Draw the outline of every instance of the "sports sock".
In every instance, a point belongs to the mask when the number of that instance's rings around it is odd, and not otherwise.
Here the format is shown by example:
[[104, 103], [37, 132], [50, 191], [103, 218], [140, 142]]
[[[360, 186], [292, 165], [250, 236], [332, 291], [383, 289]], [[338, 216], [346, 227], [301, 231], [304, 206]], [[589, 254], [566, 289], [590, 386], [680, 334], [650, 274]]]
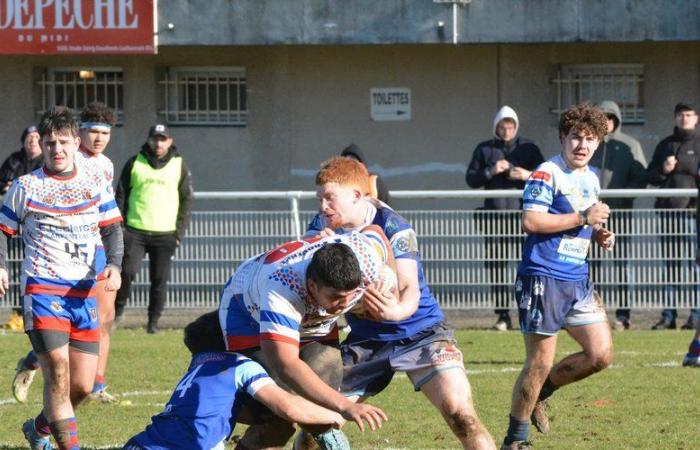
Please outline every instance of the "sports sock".
[[30, 351], [25, 357], [25, 358], [22, 365], [25, 369], [32, 370], [36, 370], [40, 368], [40, 365], [38, 359], [35, 354], [34, 351]]
[[695, 356], [700, 356], [700, 339], [695, 339], [690, 343], [688, 351], [688, 355]]
[[96, 375], [94, 383], [92, 392], [95, 393], [99, 392], [105, 389], [106, 383], [106, 377], [103, 375]]
[[537, 401], [541, 401], [546, 399], [550, 397], [559, 387], [553, 384], [550, 378], [548, 376], [541, 390]]
[[528, 437], [529, 433], [529, 420], [521, 421], [511, 415], [509, 417], [509, 425], [506, 437], [505, 436], [504, 442], [507, 446], [514, 442], [521, 441], [526, 441]]
[[34, 424], [35, 430], [42, 436], [47, 436], [51, 435], [51, 429], [47, 419], [42, 411], [35, 419]]
[[59, 450], [80, 450], [80, 447], [78, 439], [77, 422], [75, 417], [64, 419], [53, 422], [50, 425], [52, 434], [58, 445]]

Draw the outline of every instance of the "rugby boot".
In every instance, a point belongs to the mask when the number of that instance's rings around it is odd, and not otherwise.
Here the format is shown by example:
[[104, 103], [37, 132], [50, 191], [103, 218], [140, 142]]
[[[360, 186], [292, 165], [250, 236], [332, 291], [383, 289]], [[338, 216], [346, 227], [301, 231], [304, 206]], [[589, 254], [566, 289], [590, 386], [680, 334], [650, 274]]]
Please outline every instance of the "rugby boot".
[[544, 400], [538, 400], [535, 405], [535, 406], [531, 415], [531, 422], [539, 432], [545, 434], [549, 432], [550, 428], [548, 413], [549, 407], [547, 398]]
[[106, 386], [101, 389], [92, 392], [87, 396], [88, 400], [93, 401], [100, 403], [111, 404], [118, 404], [119, 400], [116, 396], [106, 391], [107, 387]]
[[13, 395], [16, 401], [20, 403], [26, 403], [28, 395], [28, 391], [36, 374], [36, 370], [26, 368], [24, 364], [26, 358], [21, 358], [17, 364], [15, 376], [13, 380], [12, 387]]
[[50, 441], [50, 436], [41, 436], [36, 430], [33, 417], [26, 420], [22, 426], [22, 430], [23, 434], [29, 445], [31, 450], [53, 450], [53, 447]]
[[530, 450], [533, 448], [531, 443], [528, 441], [515, 441], [510, 444], [506, 444], [505, 441], [504, 441], [500, 448], [500, 450]]

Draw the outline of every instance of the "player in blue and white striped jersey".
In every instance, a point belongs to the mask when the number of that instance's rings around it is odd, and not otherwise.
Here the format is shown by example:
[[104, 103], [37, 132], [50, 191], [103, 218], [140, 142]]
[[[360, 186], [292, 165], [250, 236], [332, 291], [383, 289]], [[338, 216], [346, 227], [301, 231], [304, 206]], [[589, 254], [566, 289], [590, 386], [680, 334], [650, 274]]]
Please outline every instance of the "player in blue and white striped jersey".
[[218, 312], [214, 311], [201, 316], [185, 328], [185, 344], [193, 355], [188, 371], [178, 383], [163, 412], [152, 417], [152, 421], [144, 431], [131, 438], [124, 448], [126, 450], [209, 449], [224, 449], [224, 440], [229, 437], [236, 423], [240, 406], [244, 401], [257, 400], [288, 421], [305, 424], [331, 426], [338, 428], [344, 424], [342, 417], [338, 414], [285, 391], [275, 383], [258, 363], [240, 354], [225, 352], [225, 343], [218, 321]]
[[[528, 439], [530, 421], [544, 434], [550, 429], [545, 407], [547, 398], [558, 388], [586, 377], [607, 367], [612, 361], [612, 339], [602, 302], [588, 277], [588, 254], [592, 238], [606, 250], [612, 250], [615, 234], [603, 227], [610, 214], [609, 206], [597, 200], [600, 187], [596, 173], [587, 165], [607, 130], [607, 118], [600, 108], [581, 103], [568, 109], [561, 116], [559, 126], [562, 149], [561, 154], [540, 165], [527, 181], [523, 195], [523, 229], [527, 234], [515, 286], [520, 322], [527, 354], [524, 368], [514, 386], [508, 431], [501, 449], [529, 448], [523, 444]], [[581, 347], [583, 351], [568, 356], [554, 365], [557, 334], [563, 327]]]

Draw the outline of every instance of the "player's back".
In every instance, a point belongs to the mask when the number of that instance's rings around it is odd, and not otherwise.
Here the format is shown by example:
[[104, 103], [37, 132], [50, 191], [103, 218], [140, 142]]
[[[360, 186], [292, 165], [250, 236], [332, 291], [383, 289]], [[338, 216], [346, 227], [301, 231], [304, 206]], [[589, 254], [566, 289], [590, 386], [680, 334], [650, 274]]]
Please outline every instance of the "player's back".
[[252, 396], [259, 388], [273, 382], [259, 364], [236, 353], [211, 352], [195, 354], [188, 370], [176, 387], [163, 412], [152, 417], [152, 423], [142, 432], [131, 439], [147, 450], [184, 449], [216, 449], [231, 432], [236, 420], [235, 413], [235, 401], [240, 393], [247, 392]]

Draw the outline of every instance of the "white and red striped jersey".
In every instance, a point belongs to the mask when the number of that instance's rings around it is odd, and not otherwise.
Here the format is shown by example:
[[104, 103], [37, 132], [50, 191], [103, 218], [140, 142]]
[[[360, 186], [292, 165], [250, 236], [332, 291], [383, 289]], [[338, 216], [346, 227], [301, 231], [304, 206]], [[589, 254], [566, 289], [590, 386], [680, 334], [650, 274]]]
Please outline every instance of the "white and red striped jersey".
[[[329, 335], [335, 328], [335, 324], [339, 316], [357, 305], [368, 286], [378, 280], [385, 264], [389, 250], [380, 236], [374, 230], [327, 237], [314, 237], [300, 241], [289, 242], [271, 251], [247, 260], [241, 264], [226, 285], [222, 294], [219, 312], [221, 325], [227, 340], [227, 350], [232, 351], [260, 346], [260, 340], [275, 340], [298, 344], [306, 339], [313, 340]], [[344, 311], [333, 314], [327, 312], [309, 297], [306, 287], [306, 270], [315, 252], [326, 244], [338, 242], [348, 245], [358, 259], [363, 276], [363, 282], [357, 290], [357, 294]]]
[[105, 183], [96, 183], [93, 174], [76, 164], [74, 172], [69, 178], [60, 178], [49, 175], [43, 167], [16, 179], [6, 194], [0, 212], [0, 230], [10, 235], [18, 233], [21, 225], [25, 251], [25, 257], [22, 268], [22, 279], [23, 293], [27, 279], [75, 281], [94, 279], [102, 262], [96, 258], [105, 258], [99, 229], [122, 220], [112, 193], [106, 189]]
[[88, 172], [92, 174], [95, 178], [95, 183], [105, 183], [108, 190], [114, 196], [113, 186], [114, 172], [114, 167], [112, 161], [102, 153], [95, 154], [81, 147], [78, 151], [75, 152], [75, 161], [77, 165], [84, 168]]

